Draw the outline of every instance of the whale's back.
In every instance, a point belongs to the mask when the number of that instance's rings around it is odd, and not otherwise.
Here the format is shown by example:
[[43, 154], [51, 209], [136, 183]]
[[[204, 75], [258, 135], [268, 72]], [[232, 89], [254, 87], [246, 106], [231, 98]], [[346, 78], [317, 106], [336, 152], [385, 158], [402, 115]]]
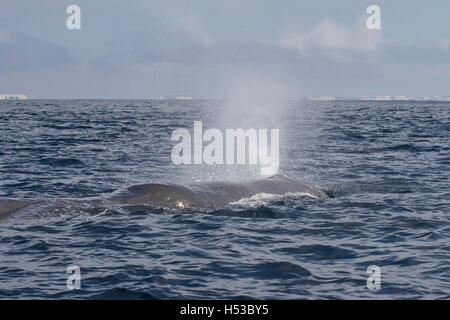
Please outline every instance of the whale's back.
[[0, 200], [0, 219], [4, 217], [9, 214], [24, 208], [28, 206], [31, 203], [25, 201], [6, 199], [2, 199], [4, 200]]
[[152, 204], [167, 207], [215, 207], [225, 205], [238, 200], [251, 197], [259, 193], [282, 195], [282, 194], [298, 192], [307, 193], [318, 198], [325, 198], [328, 196], [315, 185], [309, 183], [297, 181], [284, 176], [274, 176], [269, 178], [239, 182], [208, 182], [185, 185], [145, 184], [132, 186], [114, 196], [110, 199], [116, 202], [130, 204]]
[[[206, 182], [183, 185], [155, 184], [148, 184], [134, 185], [104, 198], [74, 199], [69, 200], [80, 202], [88, 202], [100, 204], [108, 202], [131, 205], [152, 205], [169, 208], [213, 208], [223, 206], [228, 204], [245, 198], [249, 198], [259, 193], [280, 195], [297, 192], [306, 193], [318, 198], [327, 198], [327, 195], [315, 185], [306, 182], [302, 182], [283, 176], [275, 176], [264, 179], [237, 182]], [[10, 214], [39, 201], [25, 201], [5, 199], [0, 201], [0, 219]]]

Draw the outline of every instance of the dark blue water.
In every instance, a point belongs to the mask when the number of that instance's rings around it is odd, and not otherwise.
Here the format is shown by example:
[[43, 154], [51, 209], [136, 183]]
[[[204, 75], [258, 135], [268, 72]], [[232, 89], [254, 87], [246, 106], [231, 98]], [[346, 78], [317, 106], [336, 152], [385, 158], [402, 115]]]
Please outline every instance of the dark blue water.
[[[0, 298], [273, 298], [277, 299], [356, 298], [450, 298], [450, 148], [450, 103], [349, 102], [291, 103], [283, 121], [281, 174], [318, 184], [330, 195], [330, 199], [316, 199], [301, 195], [261, 196], [210, 210], [171, 210], [149, 206], [97, 206], [67, 201], [60, 198], [82, 198], [108, 194], [127, 185], [145, 182], [185, 182], [218, 178], [206, 168], [194, 169], [171, 164], [170, 154], [173, 144], [170, 140], [171, 131], [178, 127], [192, 128], [194, 119], [212, 124], [222, 101], [127, 101], [85, 100], [61, 101], [0, 101], [0, 198], [37, 199], [42, 201], [0, 221]], [[366, 285], [366, 268], [375, 264], [381, 268], [381, 290], [371, 292]], [[68, 290], [66, 267], [77, 264], [81, 269], [81, 290]]]

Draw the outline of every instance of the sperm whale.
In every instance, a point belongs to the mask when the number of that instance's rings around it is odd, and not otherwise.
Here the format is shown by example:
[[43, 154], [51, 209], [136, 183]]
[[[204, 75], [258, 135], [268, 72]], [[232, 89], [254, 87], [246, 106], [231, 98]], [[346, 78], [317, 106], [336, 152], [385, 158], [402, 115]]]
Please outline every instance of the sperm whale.
[[[285, 176], [279, 175], [275, 175], [267, 178], [237, 182], [209, 182], [188, 184], [184, 185], [178, 184], [159, 184], [153, 183], [147, 184], [133, 185], [104, 197], [84, 199], [70, 199], [75, 201], [88, 202], [98, 204], [115, 203], [129, 205], [146, 205], [146, 204], [169, 208], [210, 208], [219, 207], [244, 198], [248, 198], [260, 193], [280, 195], [288, 193], [307, 193], [318, 198], [328, 198], [327, 194], [322, 191], [319, 187], [313, 184], [295, 180]], [[0, 218], [25, 208], [32, 204], [40, 201], [25, 201], [4, 199], [0, 201]]]

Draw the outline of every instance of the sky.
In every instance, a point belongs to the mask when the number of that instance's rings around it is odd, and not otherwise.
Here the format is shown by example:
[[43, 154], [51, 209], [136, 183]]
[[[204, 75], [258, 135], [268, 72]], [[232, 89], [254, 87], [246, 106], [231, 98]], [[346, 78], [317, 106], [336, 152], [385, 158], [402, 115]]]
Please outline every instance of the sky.
[[[417, 0], [306, 0], [129, 0], [125, 1], [111, 0], [0, 0], [0, 93], [24, 93], [30, 98], [109, 98], [142, 99], [163, 96], [191, 96], [201, 98], [222, 98], [241, 79], [270, 79], [288, 88], [291, 97], [320, 96], [373, 96], [377, 95], [450, 96], [450, 2], [446, 0], [421, 1]], [[81, 9], [81, 30], [68, 30], [66, 26], [67, 6], [77, 4]], [[366, 26], [367, 7], [374, 4], [381, 8], [381, 30], [368, 30]]]

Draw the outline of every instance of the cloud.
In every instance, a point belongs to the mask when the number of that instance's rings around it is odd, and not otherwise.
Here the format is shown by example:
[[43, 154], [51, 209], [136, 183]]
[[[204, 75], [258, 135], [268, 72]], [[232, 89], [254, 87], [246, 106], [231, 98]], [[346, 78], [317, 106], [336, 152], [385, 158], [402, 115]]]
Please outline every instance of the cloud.
[[441, 37], [436, 40], [436, 45], [441, 48], [446, 50], [449, 49], [450, 49], [450, 37]]
[[337, 24], [329, 20], [323, 20], [311, 30], [307, 32], [298, 32], [285, 35], [280, 42], [280, 46], [284, 48], [291, 48], [296, 50], [300, 53], [306, 53], [311, 47], [319, 48], [345, 50], [372, 51], [385, 42], [380, 31], [372, 31], [367, 29], [364, 24], [353, 30]]
[[14, 72], [31, 68], [36, 67], [40, 68], [45, 67], [57, 68], [66, 63], [72, 61], [70, 56], [66, 50], [57, 46], [23, 34], [4, 29], [0, 29], [0, 59], [3, 63], [0, 66], [0, 72]]
[[6, 44], [10, 42], [12, 40], [12, 36], [10, 32], [9, 31], [4, 29], [0, 29], [0, 45], [2, 44]]
[[173, 20], [173, 22], [184, 30], [191, 38], [193, 40], [198, 43], [208, 46], [212, 44], [213, 40], [200, 21], [199, 17], [192, 14], [184, 14], [182, 15], [178, 15], [176, 19]]

